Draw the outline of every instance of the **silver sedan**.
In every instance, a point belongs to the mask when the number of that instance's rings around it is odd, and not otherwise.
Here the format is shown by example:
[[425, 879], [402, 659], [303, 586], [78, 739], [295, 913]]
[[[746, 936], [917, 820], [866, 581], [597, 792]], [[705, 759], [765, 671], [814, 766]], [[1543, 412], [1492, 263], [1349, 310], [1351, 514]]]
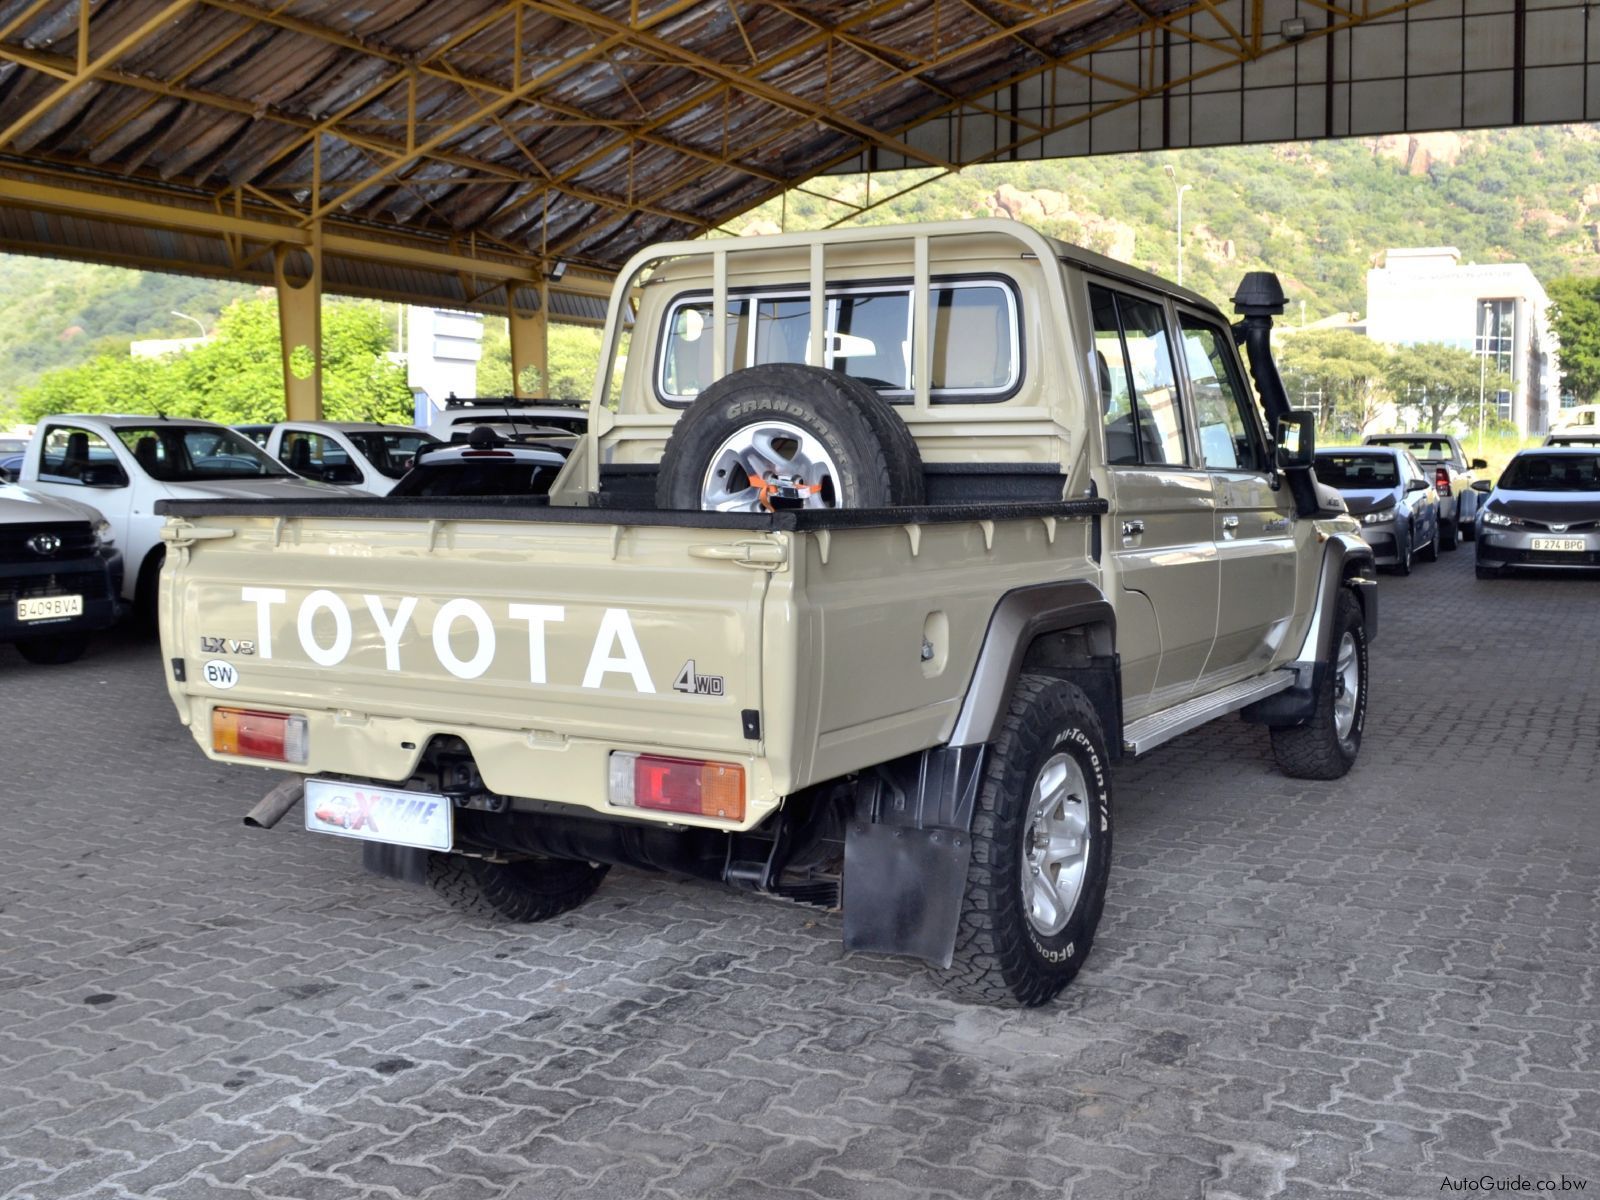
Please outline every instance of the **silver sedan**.
[[1479, 578], [1493, 578], [1512, 568], [1594, 569], [1600, 566], [1600, 448], [1594, 447], [1544, 447], [1522, 451], [1513, 457], [1480, 511], [1477, 528], [1476, 571]]

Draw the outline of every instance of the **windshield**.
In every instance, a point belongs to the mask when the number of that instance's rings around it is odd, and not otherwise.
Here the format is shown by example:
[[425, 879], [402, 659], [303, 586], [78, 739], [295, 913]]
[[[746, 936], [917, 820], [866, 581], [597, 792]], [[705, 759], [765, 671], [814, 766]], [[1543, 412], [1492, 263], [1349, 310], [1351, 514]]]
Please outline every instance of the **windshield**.
[[560, 468], [559, 464], [518, 460], [467, 460], [457, 459], [431, 464], [426, 462], [409, 472], [390, 493], [390, 497], [533, 497], [546, 495]]
[[1314, 466], [1316, 477], [1323, 484], [1338, 489], [1372, 489], [1391, 488], [1398, 485], [1399, 479], [1396, 463], [1392, 456], [1375, 454], [1317, 454]]
[[154, 479], [165, 482], [200, 482], [230, 479], [270, 478], [292, 478], [291, 473], [256, 447], [249, 439], [231, 430], [204, 426], [189, 426], [171, 423], [148, 427], [125, 427], [117, 429], [117, 435], [133, 454], [142, 469]]
[[1600, 446], [1600, 436], [1592, 434], [1561, 435], [1557, 434], [1547, 437], [1547, 445], [1554, 447], [1573, 446], [1577, 447]]
[[1377, 444], [1406, 449], [1419, 459], [1448, 459], [1453, 457], [1448, 440], [1440, 438], [1419, 438], [1413, 439], [1384, 437], [1372, 439], [1372, 444]]
[[420, 447], [440, 444], [439, 439], [424, 431], [411, 429], [398, 429], [394, 431], [352, 431], [344, 434], [381, 474], [394, 479], [400, 479], [410, 467], [412, 458]]
[[0, 438], [0, 455], [4, 455], [24, 452], [27, 444], [25, 440], [10, 438]]
[[1508, 466], [1497, 485], [1502, 489], [1551, 492], [1583, 492], [1600, 490], [1600, 455], [1582, 454], [1542, 455], [1530, 454], [1517, 456]]

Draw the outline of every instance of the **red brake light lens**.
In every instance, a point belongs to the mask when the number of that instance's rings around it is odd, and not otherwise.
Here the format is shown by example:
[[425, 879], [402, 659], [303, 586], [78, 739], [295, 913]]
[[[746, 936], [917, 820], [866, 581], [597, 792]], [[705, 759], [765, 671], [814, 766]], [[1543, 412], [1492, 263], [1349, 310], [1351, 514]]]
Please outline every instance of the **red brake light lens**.
[[219, 707], [212, 710], [212, 747], [217, 753], [303, 765], [307, 761], [308, 743], [308, 728], [305, 716], [225, 707]]
[[743, 821], [745, 804], [744, 768], [737, 764], [617, 752], [611, 755], [609, 797], [612, 804], [695, 815], [733, 821]]
[[1441, 491], [1448, 493], [1450, 486], [1449, 472], [1446, 467], [1441, 466], [1436, 469], [1436, 488]]

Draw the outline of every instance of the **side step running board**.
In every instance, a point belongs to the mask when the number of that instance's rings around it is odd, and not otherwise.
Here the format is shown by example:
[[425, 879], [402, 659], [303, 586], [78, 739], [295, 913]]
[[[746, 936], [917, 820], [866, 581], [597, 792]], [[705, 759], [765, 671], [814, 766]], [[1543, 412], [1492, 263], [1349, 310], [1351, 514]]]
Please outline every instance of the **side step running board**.
[[1123, 746], [1125, 754], [1138, 756], [1211, 720], [1287, 689], [1296, 682], [1296, 674], [1289, 670], [1276, 670], [1263, 677], [1253, 678], [1187, 701], [1125, 725]]

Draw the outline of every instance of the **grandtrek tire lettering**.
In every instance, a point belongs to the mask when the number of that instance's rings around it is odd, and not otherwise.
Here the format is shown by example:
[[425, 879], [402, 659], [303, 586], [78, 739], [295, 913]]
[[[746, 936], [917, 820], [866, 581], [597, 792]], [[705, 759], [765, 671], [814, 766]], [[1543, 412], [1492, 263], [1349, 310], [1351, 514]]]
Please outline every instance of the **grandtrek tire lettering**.
[[[308, 594], [300, 604], [297, 619], [297, 629], [303, 652], [313, 661], [322, 666], [336, 666], [348, 656], [352, 641], [352, 631], [349, 610], [342, 600], [334, 593], [325, 589], [318, 589]], [[332, 645], [325, 648], [316, 640], [314, 626], [317, 611], [325, 609], [333, 615], [335, 634]]]
[[[487, 612], [481, 605], [469, 599], [458, 598], [449, 601], [441, 607], [433, 625], [432, 639], [435, 655], [442, 666], [457, 678], [474, 679], [482, 676], [493, 662], [496, 646], [494, 625]], [[465, 618], [475, 626], [478, 639], [477, 651], [471, 659], [463, 660], [455, 655], [450, 639], [453, 625], [461, 618]]]

